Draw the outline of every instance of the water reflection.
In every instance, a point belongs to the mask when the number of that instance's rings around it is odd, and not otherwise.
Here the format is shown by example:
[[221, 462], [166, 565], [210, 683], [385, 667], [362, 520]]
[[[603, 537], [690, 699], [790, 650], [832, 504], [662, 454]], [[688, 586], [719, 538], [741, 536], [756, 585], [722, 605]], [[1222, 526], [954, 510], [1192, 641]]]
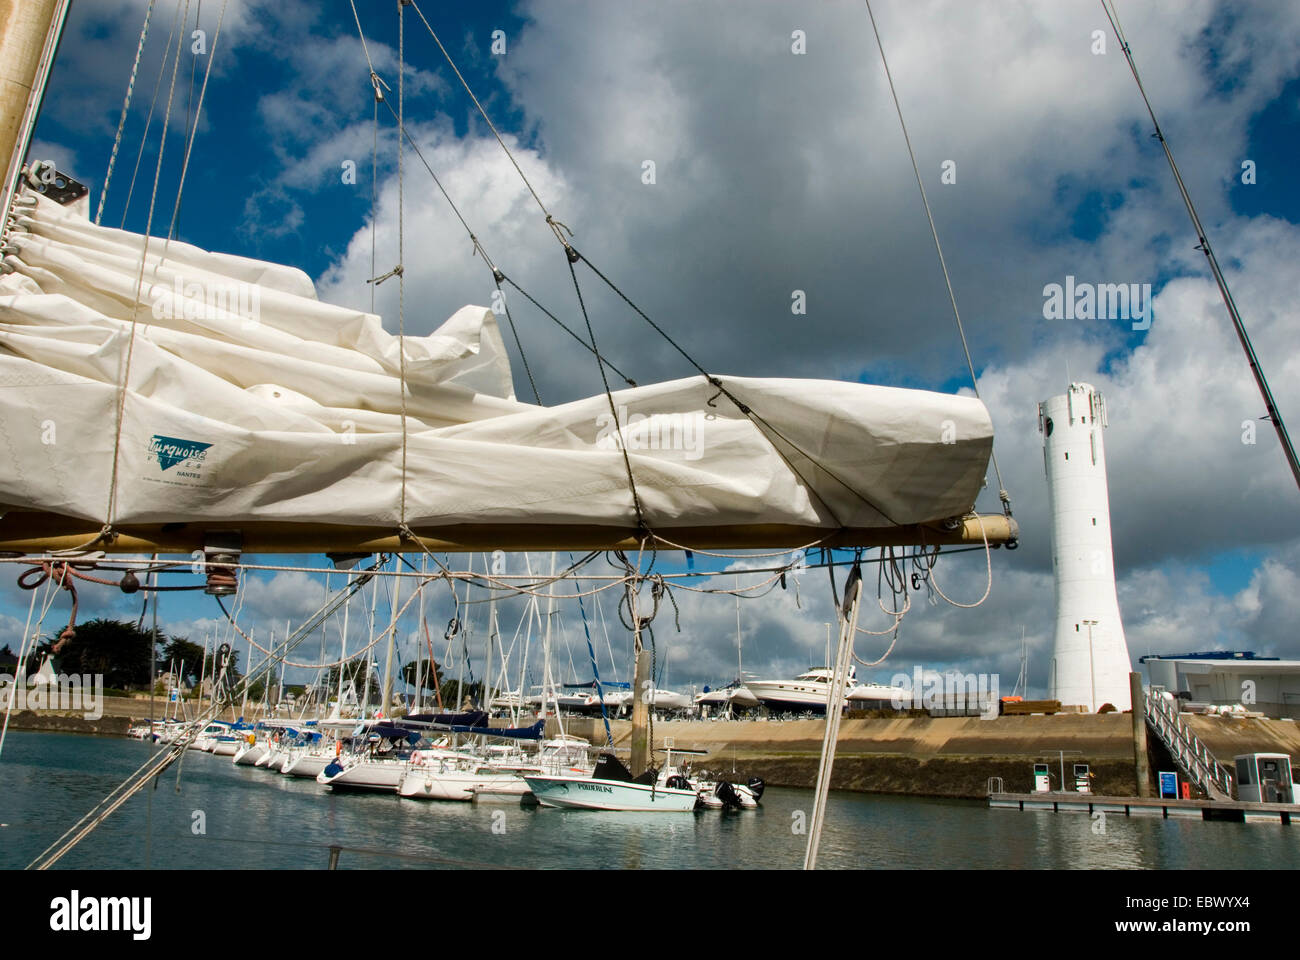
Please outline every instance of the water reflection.
[[[798, 869], [808, 838], [796, 828], [811, 815], [812, 791], [768, 788], [760, 810], [649, 815], [400, 800], [395, 794], [331, 794], [313, 782], [231, 764], [229, 759], [191, 752], [185, 761], [178, 794], [173, 770], [162, 776], [151, 800], [139, 793], [59, 865], [86, 868], [143, 868], [146, 829], [152, 827], [152, 866], [159, 868], [324, 868], [330, 844], [345, 846], [339, 868], [425, 868], [458, 864], [532, 868], [657, 869]], [[1300, 861], [1300, 829], [1278, 824], [1239, 824], [1106, 815], [1102, 831], [1090, 815], [988, 809], [984, 803], [834, 793], [829, 803], [819, 859], [822, 868], [997, 869], [1152, 869], [1290, 868]], [[0, 766], [0, 821], [11, 825], [0, 833], [0, 868], [24, 866], [146, 758], [148, 749], [136, 741], [11, 731]], [[194, 810], [203, 810], [207, 834], [193, 834]]]

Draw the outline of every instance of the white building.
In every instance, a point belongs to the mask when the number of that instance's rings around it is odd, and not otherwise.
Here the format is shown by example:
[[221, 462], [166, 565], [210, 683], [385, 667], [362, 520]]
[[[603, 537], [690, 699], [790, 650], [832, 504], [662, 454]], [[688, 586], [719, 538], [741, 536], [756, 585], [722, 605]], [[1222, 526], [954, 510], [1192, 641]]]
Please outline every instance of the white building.
[[1039, 426], [1044, 438], [1044, 458], [1052, 520], [1052, 541], [1057, 615], [1048, 696], [1066, 706], [1083, 705], [1089, 713], [1108, 703], [1121, 711], [1131, 708], [1129, 677], [1131, 666], [1116, 595], [1103, 434], [1108, 421], [1103, 396], [1087, 383], [1072, 383], [1066, 393], [1039, 404]]
[[1300, 661], [1257, 656], [1250, 652], [1215, 651], [1207, 653], [1142, 657], [1139, 661], [1146, 665], [1151, 684], [1161, 686], [1173, 694], [1182, 694], [1193, 703], [1226, 706], [1240, 705], [1248, 711], [1258, 711], [1275, 718], [1300, 718]]

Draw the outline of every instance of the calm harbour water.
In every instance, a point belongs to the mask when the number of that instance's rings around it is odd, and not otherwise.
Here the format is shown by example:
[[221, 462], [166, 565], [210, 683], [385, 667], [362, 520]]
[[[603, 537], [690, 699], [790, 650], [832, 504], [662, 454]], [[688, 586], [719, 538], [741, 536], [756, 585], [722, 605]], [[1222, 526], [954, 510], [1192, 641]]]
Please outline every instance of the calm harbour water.
[[[421, 868], [468, 865], [534, 868], [674, 868], [727, 869], [799, 868], [807, 837], [793, 831], [800, 812], [811, 814], [812, 791], [769, 788], [759, 811], [642, 815], [399, 800], [394, 794], [332, 794], [314, 782], [232, 765], [231, 759], [190, 751], [185, 758], [177, 794], [175, 767], [132, 799], [58, 864], [74, 868], [325, 868], [332, 843], [346, 848], [340, 856], [339, 868]], [[1108, 817], [1101, 835], [1087, 815], [989, 810], [984, 803], [837, 793], [831, 796], [818, 864], [823, 868], [1190, 869], [1293, 868], [1300, 864], [1300, 826]], [[22, 868], [148, 757], [148, 744], [127, 739], [9, 731], [0, 769], [0, 869]], [[207, 834], [194, 834], [195, 811], [202, 811]]]

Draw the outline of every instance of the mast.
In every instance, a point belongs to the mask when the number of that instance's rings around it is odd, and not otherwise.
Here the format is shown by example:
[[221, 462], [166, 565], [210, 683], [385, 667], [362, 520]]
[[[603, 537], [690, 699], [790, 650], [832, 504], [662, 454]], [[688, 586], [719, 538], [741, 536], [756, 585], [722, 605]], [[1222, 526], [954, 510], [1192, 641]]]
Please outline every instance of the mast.
[[[337, 701], [338, 716], [342, 715], [344, 689], [344, 679], [346, 667], [346, 653], [348, 626], [348, 614], [351, 603], [344, 603], [344, 618], [341, 639]], [[347, 587], [351, 586], [352, 577], [351, 572], [347, 572]]]
[[208, 648], [211, 638], [211, 630], [205, 636], [205, 642], [203, 652], [203, 658], [201, 664], [201, 670], [200, 681], [198, 689], [199, 693], [198, 699], [199, 701], [198, 706], [201, 710], [203, 706], [203, 690], [206, 677], [206, 671], [208, 659]]
[[[390, 714], [390, 709], [392, 689], [392, 663], [395, 647], [399, 599], [401, 586], [400, 578], [395, 577], [391, 594], [390, 620], [387, 640], [382, 691], [381, 710], [383, 715], [386, 719]], [[400, 555], [394, 555], [394, 573], [398, 571], [400, 564]]]
[[5, 222], [44, 96], [48, 78], [61, 37], [71, 0], [0, 0], [0, 21], [5, 27], [0, 33], [0, 155], [8, 159], [0, 208], [0, 225]]
[[732, 718], [735, 706], [734, 699], [738, 688], [744, 684], [743, 677], [742, 638], [740, 601], [739, 589], [740, 585], [740, 579], [738, 573], [735, 578], [737, 590], [735, 594], [736, 616], [736, 632], [738, 667], [736, 682], [737, 686], [732, 688], [731, 694], [727, 699], [727, 717]]
[[[536, 595], [530, 594], [527, 603], [528, 626], [526, 631], [522, 656], [520, 662], [518, 692], [519, 705], [518, 710], [522, 713], [524, 705], [528, 664], [530, 652], [531, 637], [534, 620], [538, 616]], [[526, 571], [531, 580], [532, 575], [530, 555], [524, 553]], [[544, 698], [541, 713], [544, 718], [545, 710]], [[518, 725], [518, 715], [515, 719], [515, 725]]]
[[[492, 696], [492, 653], [493, 639], [497, 633], [498, 627], [497, 612], [495, 600], [495, 590], [490, 590], [489, 595], [489, 620], [484, 673], [484, 681], [483, 708], [490, 711]], [[489, 569], [488, 559], [485, 555], [485, 570]]]
[[544, 717], [548, 693], [555, 705], [557, 723], [562, 737], [564, 733], [558, 700], [555, 694], [553, 678], [551, 670], [551, 634], [555, 600], [554, 583], [556, 560], [556, 552], [551, 553], [550, 577], [544, 637], [544, 660], [542, 705]]
[[276, 644], [273, 627], [270, 631], [268, 647], [268, 652], [265, 663], [270, 666], [263, 684], [263, 694], [260, 707], [261, 719], [265, 719], [267, 710], [267, 703], [272, 682], [275, 678], [274, 652]]
[[[278, 695], [276, 701], [277, 715], [281, 704], [284, 700], [285, 671], [286, 667], [285, 663], [286, 655], [282, 650], [280, 657], [280, 665]], [[291, 621], [287, 617], [285, 636], [286, 640], [292, 634], [291, 625]]]
[[[364, 692], [361, 699], [361, 719], [365, 720], [369, 702], [373, 656], [373, 643], [367, 645], [364, 679]], [[374, 618], [377, 605], [377, 592], [379, 577], [375, 576], [372, 581], [372, 601], [369, 622], [371, 627], [370, 634], [373, 641], [374, 627]]]
[[634, 667], [632, 706], [631, 771], [635, 777], [646, 771], [649, 765], [652, 747], [648, 738], [649, 701], [653, 699], [654, 694], [649, 651], [643, 648], [641, 622], [637, 607], [637, 584], [634, 580], [627, 583], [628, 600], [633, 626], [633, 645]]
[[[741, 621], [740, 598], [739, 592], [735, 594], [736, 608], [737, 640], [738, 669], [737, 679], [743, 681], [742, 635], [741, 628]], [[736, 575], [737, 591], [740, 585], [738, 574]]]
[[[247, 661], [249, 673], [252, 674], [252, 636], [255, 631], [251, 628], [248, 634]], [[240, 713], [241, 717], [246, 715], [248, 692], [250, 684], [246, 683], [243, 686], [243, 697], [241, 703]]]
[[[458, 659], [457, 692], [457, 699], [454, 710], [459, 712], [464, 702], [463, 683], [465, 662], [467, 651], [466, 623], [462, 622], [458, 625], [458, 633], [462, 642], [462, 652]], [[469, 598], [470, 584], [467, 580], [466, 587], [466, 603]], [[472, 562], [473, 556], [472, 552], [469, 556], [469, 572], [472, 573]], [[453, 594], [455, 589], [453, 585]]]
[[[426, 675], [420, 652], [417, 633], [416, 644], [416, 692], [415, 713], [419, 714], [422, 709], [422, 693]], [[424, 582], [423, 578], [420, 583], [420, 600], [419, 607], [420, 621], [427, 635], [427, 623], [425, 619], [425, 605], [426, 599], [423, 593]], [[421, 570], [422, 578], [427, 572], [427, 554], [422, 556]]]
[[[320, 698], [317, 710], [317, 719], [322, 717], [326, 699], [324, 692], [327, 685], [327, 667], [323, 666], [326, 660], [328, 621], [322, 619], [320, 648], [318, 662], [323, 665], [318, 669], [310, 695], [305, 697], [303, 711], [299, 719], [302, 720], [306, 715], [307, 701], [314, 701]], [[331, 573], [327, 568], [324, 602], [328, 602], [330, 591]]]
[[1160, 143], [1198, 239], [1197, 247], [1205, 256], [1266, 408], [1265, 420], [1272, 422], [1295, 482], [1300, 488], [1300, 461], [1279, 411], [1239, 312], [1210, 243], [1207, 232], [1202, 223], [1176, 163], [1170, 146], [1156, 118], [1153, 107], [1140, 77], [1130, 45], [1118, 22], [1117, 12], [1103, 0], [1102, 4], [1118, 40], [1154, 128], [1154, 136]]

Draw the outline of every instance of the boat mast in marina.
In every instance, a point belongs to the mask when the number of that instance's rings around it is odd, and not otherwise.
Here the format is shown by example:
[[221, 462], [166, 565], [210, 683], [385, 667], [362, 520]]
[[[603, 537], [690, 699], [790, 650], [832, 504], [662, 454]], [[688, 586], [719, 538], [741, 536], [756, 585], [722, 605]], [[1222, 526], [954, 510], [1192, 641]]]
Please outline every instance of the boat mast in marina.
[[[113, 280], [136, 297], [123, 316], [96, 313], [117, 306], [79, 302], [87, 330], [129, 330], [132, 344], [165, 365], [173, 359], [201, 368], [214, 390], [211, 397], [149, 397], [159, 418], [142, 434], [128, 352], [101, 351], [113, 371], [88, 377], [80, 397], [103, 397], [127, 431], [111, 462], [89, 464], [87, 485], [111, 466], [107, 514], [67, 503], [98, 503], [102, 491], [88, 487], [53, 503], [47, 490], [5, 474], [2, 499], [24, 509], [0, 512], [0, 549], [116, 551], [205, 549], [206, 568], [245, 570], [242, 554], [380, 549], [468, 552], [468, 571], [449, 576], [457, 610], [447, 634], [448, 654], [459, 639], [456, 710], [464, 707], [469, 651], [471, 587], [498, 586], [472, 569], [475, 549], [545, 549], [552, 553], [543, 639], [542, 713], [560, 709], [552, 662], [558, 549], [639, 551], [616, 579], [631, 618], [633, 667], [631, 773], [639, 776], [652, 765], [650, 725], [658, 693], [645, 635], [673, 579], [642, 567], [642, 554], [661, 550], [928, 543], [1011, 543], [1019, 532], [1011, 516], [981, 517], [973, 511], [992, 448], [992, 421], [979, 399], [834, 381], [772, 381], [712, 374], [678, 347], [699, 373], [684, 381], [622, 390], [618, 407], [610, 393], [554, 408], [518, 403], [500, 333], [490, 311], [471, 307], [457, 313], [436, 333], [473, 360], [434, 364], [433, 338], [386, 334], [379, 318], [328, 306], [291, 270], [258, 264], [268, 307], [258, 331], [209, 334], [183, 321], [150, 324], [137, 340], [136, 314], [147, 295], [142, 278], [159, 287], [181, 259], [144, 235], [139, 273]], [[724, 431], [708, 466], [720, 479], [748, 474], [770, 477], [772, 495], [737, 494], [733, 482], [683, 483], [706, 472], [659, 448], [628, 457], [622, 400], [643, 420], [662, 406], [703, 408], [725, 395], [727, 403], [706, 429]], [[365, 397], [371, 457], [318, 442], [333, 420], [297, 430], [274, 403], [245, 418], [257, 396], [242, 364], [226, 360], [232, 343], [332, 417], [351, 408], [331, 390]], [[64, 272], [120, 239], [82, 221], [26, 185], [21, 219], [68, 235]], [[391, 592], [379, 711], [390, 718], [404, 575], [399, 557], [384, 575]], [[276, 464], [277, 476], [253, 476], [261, 457], [232, 461], [225, 445], [176, 438], [205, 416]], [[206, 473], [193, 469], [205, 498], [161, 486], [144, 497], [129, 479], [191, 461], [216, 465]], [[266, 659], [253, 669], [251, 629], [243, 702], [255, 677], [267, 696], [289, 650], [301, 641], [306, 625], [271, 640]], [[323, 619], [344, 604], [342, 656], [346, 656], [347, 600], [373, 578], [363, 716], [374, 677], [378, 567], [326, 603]], [[0, 356], [20, 373], [66, 378], [60, 352], [33, 322], [31, 357]], [[415, 463], [428, 463], [456, 444], [475, 454], [465, 475], [406, 477], [408, 445]], [[860, 577], [843, 621], [830, 702], [842, 704], [861, 588]], [[55, 267], [43, 243], [18, 242], [23, 284], [35, 284]], [[819, 834], [840, 710], [828, 712], [815, 827]], [[607, 400], [622, 442], [611, 449], [585, 438]], [[367, 380], [338, 364], [338, 385], [301, 360], [342, 351]], [[24, 288], [9, 299], [38, 319], [52, 293]], [[240, 265], [188, 247], [186, 255], [220, 278]], [[487, 632], [484, 701], [492, 698], [492, 647], [498, 626], [493, 602]], [[283, 489], [278, 480], [322, 477], [309, 495]], [[74, 419], [75, 429], [104, 419], [97, 399]], [[587, 262], [552, 223], [571, 268]], [[531, 486], [526, 515], [518, 501], [520, 463]], [[958, 441], [941, 440], [936, 425], [959, 423]], [[540, 614], [534, 585], [528, 589], [529, 626]], [[412, 367], [422, 382], [408, 381], [407, 353], [422, 361]], [[737, 656], [744, 678], [737, 590]], [[790, 450], [816, 470], [793, 470]], [[392, 482], [399, 448], [402, 466], [400, 486]], [[454, 587], [457, 577], [467, 580], [463, 602]], [[340, 664], [339, 705], [342, 709], [345, 665]], [[468, 389], [474, 376], [495, 385]], [[409, 399], [435, 397], [419, 410]], [[526, 640], [519, 695], [527, 669]], [[313, 331], [331, 330], [326, 344]]]
[[[386, 648], [382, 690], [381, 710], [384, 717], [391, 717], [391, 706], [393, 679], [392, 670], [398, 624], [398, 610], [402, 580], [395, 577], [392, 580], [390, 618]], [[400, 556], [394, 556], [394, 573], [400, 569]]]

